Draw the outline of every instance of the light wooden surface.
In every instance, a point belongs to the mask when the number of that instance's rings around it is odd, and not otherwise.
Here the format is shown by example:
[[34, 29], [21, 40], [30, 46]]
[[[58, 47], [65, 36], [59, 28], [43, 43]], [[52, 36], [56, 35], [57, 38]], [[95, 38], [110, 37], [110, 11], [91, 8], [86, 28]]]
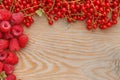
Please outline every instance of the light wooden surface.
[[20, 58], [19, 63], [16, 67], [15, 74], [16, 74], [18, 79], [25, 80], [120, 80], [120, 22], [119, 20], [119, 24], [114, 27], [104, 31], [99, 30], [93, 31], [87, 31], [85, 28], [84, 22], [78, 22], [70, 24], [68, 24], [63, 20], [56, 22], [53, 26], [49, 26], [45, 17], [40, 17], [42, 18], [35, 17], [35, 23], [29, 29], [25, 29], [25, 33], [29, 35], [30, 39], [28, 44], [26, 48], [17, 53], [19, 57]]

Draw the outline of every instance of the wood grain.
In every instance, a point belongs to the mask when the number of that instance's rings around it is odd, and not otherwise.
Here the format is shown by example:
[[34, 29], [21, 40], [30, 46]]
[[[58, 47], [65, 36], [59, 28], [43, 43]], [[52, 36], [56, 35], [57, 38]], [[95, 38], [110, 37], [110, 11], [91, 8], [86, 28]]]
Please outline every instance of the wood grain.
[[26, 48], [17, 53], [19, 57], [19, 63], [16, 67], [15, 74], [17, 75], [18, 79], [25, 80], [120, 80], [120, 22], [119, 20], [119, 24], [114, 27], [104, 31], [105, 30], [87, 31], [85, 28], [84, 22], [78, 22], [70, 24], [68, 24], [63, 20], [56, 22], [53, 26], [49, 26], [45, 17], [37, 18], [39, 17], [35, 16], [35, 23], [28, 29], [25, 28], [25, 33], [29, 35], [30, 39], [28, 44]]

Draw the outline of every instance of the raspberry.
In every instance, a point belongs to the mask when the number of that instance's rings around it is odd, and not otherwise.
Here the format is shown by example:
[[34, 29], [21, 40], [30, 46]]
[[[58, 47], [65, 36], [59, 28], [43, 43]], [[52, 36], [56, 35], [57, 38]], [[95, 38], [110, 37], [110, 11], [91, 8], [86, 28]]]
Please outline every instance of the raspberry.
[[2, 39], [0, 39], [0, 51], [6, 49], [8, 46], [9, 45], [8, 40]]
[[4, 34], [4, 39], [9, 39], [13, 38], [13, 35], [9, 32], [5, 33]]
[[0, 40], [3, 36], [2, 32], [1, 31], [0, 34]]
[[14, 65], [18, 63], [18, 58], [16, 54], [12, 52], [8, 52], [8, 56], [5, 60], [5, 63], [9, 64]]
[[20, 24], [23, 20], [24, 18], [23, 13], [19, 12], [20, 13], [13, 13], [12, 16], [11, 22], [15, 24]]
[[19, 51], [20, 49], [20, 47], [17, 39], [16, 38], [12, 38], [10, 41], [9, 49], [12, 51]]
[[11, 16], [12, 16], [11, 12], [5, 9], [0, 9], [0, 20], [10, 20]]
[[12, 34], [15, 36], [19, 36], [23, 34], [23, 27], [20, 25], [14, 25], [12, 28]]
[[13, 65], [8, 64], [4, 64], [3, 69], [7, 75], [12, 74], [14, 70], [14, 69]]
[[0, 29], [2, 32], [6, 32], [10, 31], [11, 27], [10, 23], [7, 21], [2, 21], [0, 24]]
[[16, 80], [16, 76], [13, 74], [8, 75], [5, 79], [6, 80]]
[[0, 53], [0, 61], [4, 61], [8, 55], [9, 54], [5, 51], [1, 52]]
[[0, 62], [0, 74], [2, 72], [3, 68], [3, 64], [4, 63]]
[[24, 34], [22, 35], [18, 38], [18, 40], [20, 47], [24, 48], [26, 45], [28, 41], [28, 36]]

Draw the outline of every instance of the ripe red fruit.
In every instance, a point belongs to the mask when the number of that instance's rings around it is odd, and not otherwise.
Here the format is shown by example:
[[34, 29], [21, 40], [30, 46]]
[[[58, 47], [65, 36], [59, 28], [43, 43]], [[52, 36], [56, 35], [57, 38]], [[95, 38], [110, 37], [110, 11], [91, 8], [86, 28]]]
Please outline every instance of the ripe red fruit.
[[26, 27], [29, 28], [31, 24], [32, 23], [27, 22], [26, 24], [25, 22]]
[[11, 16], [11, 12], [5, 9], [0, 9], [0, 20], [10, 20]]
[[24, 34], [22, 35], [18, 38], [18, 41], [21, 48], [24, 48], [26, 45], [28, 41], [28, 36]]
[[8, 52], [8, 56], [5, 60], [5, 63], [9, 64], [14, 65], [18, 63], [18, 58], [16, 54], [12, 52]]
[[2, 32], [6, 32], [10, 31], [11, 27], [10, 23], [7, 21], [2, 21], [0, 24], [0, 29]]
[[9, 39], [13, 38], [13, 35], [9, 32], [5, 33], [4, 34], [4, 39]]
[[6, 80], [16, 80], [16, 76], [13, 74], [8, 75], [5, 79]]
[[113, 25], [117, 24], [117, 20], [112, 20], [112, 24], [115, 24]]
[[0, 62], [0, 74], [2, 72], [3, 68], [3, 64], [4, 63]]
[[23, 13], [19, 12], [17, 13], [13, 13], [12, 15], [11, 22], [15, 24], [20, 24], [23, 20], [24, 18]]
[[108, 22], [107, 25], [109, 27], [113, 26], [112, 25], [112, 22]]
[[92, 24], [92, 20], [88, 19], [87, 21], [87, 25], [91, 25]]
[[87, 25], [87, 29], [90, 30], [92, 29], [92, 26], [91, 25]]
[[12, 38], [10, 41], [9, 48], [11, 51], [19, 51], [20, 49], [20, 47], [17, 39], [16, 38]]
[[50, 20], [47, 22], [51, 25], [53, 25], [53, 21], [51, 20]]
[[0, 61], [4, 61], [8, 55], [9, 54], [5, 51], [1, 52], [0, 53]]
[[1, 39], [0, 40], [0, 51], [1, 51], [7, 48], [9, 44], [8, 41], [9, 40]]
[[0, 40], [3, 36], [2, 32], [1, 31], [0, 34]]
[[14, 25], [12, 28], [12, 34], [15, 36], [19, 36], [23, 34], [23, 27], [20, 25]]
[[97, 28], [97, 24], [93, 24], [93, 28], [96, 29]]
[[3, 69], [7, 75], [12, 74], [14, 70], [14, 66], [9, 64], [4, 64]]
[[54, 16], [54, 20], [57, 21], [58, 19], [58, 17], [56, 16]]

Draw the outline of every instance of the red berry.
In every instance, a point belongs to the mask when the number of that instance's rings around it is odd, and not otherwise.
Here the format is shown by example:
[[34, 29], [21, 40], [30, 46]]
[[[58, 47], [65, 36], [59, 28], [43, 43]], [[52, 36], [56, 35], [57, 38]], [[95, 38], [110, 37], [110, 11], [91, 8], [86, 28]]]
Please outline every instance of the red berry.
[[18, 41], [21, 48], [24, 48], [26, 45], [28, 41], [28, 36], [24, 34], [22, 35], [18, 38]]
[[113, 14], [112, 18], [113, 20], [117, 19], [118, 15], [116, 12], [115, 14]]
[[91, 25], [92, 24], [92, 20], [88, 19], [87, 21], [87, 25]]
[[0, 74], [2, 72], [3, 68], [3, 64], [4, 63], [0, 62]]
[[91, 25], [87, 25], [87, 29], [90, 30], [92, 29], [92, 26]]
[[5, 9], [0, 9], [0, 20], [10, 20], [11, 16], [11, 12]]
[[10, 23], [7, 21], [2, 21], [0, 24], [0, 29], [2, 32], [6, 32], [10, 31], [11, 27]]
[[47, 22], [51, 25], [53, 25], [53, 21], [51, 20], [50, 20]]
[[9, 44], [8, 41], [9, 40], [1, 39], [0, 40], [0, 51], [1, 51], [7, 48]]
[[28, 22], [24, 25], [26, 25], [26, 27], [30, 27], [31, 24]]
[[54, 20], [57, 21], [58, 19], [58, 17], [56, 16], [54, 16]]
[[5, 79], [6, 80], [16, 80], [16, 76], [13, 74], [8, 75]]
[[9, 64], [14, 65], [18, 63], [18, 58], [16, 54], [12, 52], [8, 52], [8, 56], [5, 60], [5, 63]]
[[86, 4], [86, 8], [90, 8], [91, 5], [88, 3]]
[[23, 34], [23, 27], [20, 25], [14, 25], [12, 28], [12, 34], [15, 36], [19, 36]]
[[97, 24], [94, 24], [93, 27], [95, 30], [97, 28]]
[[72, 21], [71, 17], [70, 19], [69, 17], [67, 20], [68, 23], [71, 23]]
[[0, 34], [0, 40], [3, 36], [2, 32], [1, 31]]
[[15, 24], [20, 24], [23, 20], [24, 18], [23, 13], [19, 12], [20, 13], [13, 13], [12, 15], [11, 22]]
[[111, 27], [112, 25], [111, 21], [110, 23], [109, 21], [107, 24], [108, 27]]
[[68, 11], [66, 9], [66, 8], [63, 7], [62, 10], [64, 12]]
[[101, 3], [99, 2], [101, 1], [97, 0], [95, 2], [96, 5], [99, 5]]
[[103, 29], [107, 29], [109, 27], [107, 25], [103, 25]]
[[13, 38], [13, 35], [9, 32], [5, 33], [4, 34], [4, 39], [9, 39]]
[[19, 51], [20, 49], [20, 47], [17, 39], [16, 38], [12, 38], [10, 41], [9, 48], [11, 51]]
[[117, 24], [117, 20], [113, 20], [112, 23], [113, 24]]
[[4, 61], [8, 55], [9, 54], [5, 51], [1, 52], [0, 53], [0, 61]]
[[7, 75], [12, 74], [14, 70], [14, 69], [13, 65], [8, 64], [4, 64], [3, 69]]

